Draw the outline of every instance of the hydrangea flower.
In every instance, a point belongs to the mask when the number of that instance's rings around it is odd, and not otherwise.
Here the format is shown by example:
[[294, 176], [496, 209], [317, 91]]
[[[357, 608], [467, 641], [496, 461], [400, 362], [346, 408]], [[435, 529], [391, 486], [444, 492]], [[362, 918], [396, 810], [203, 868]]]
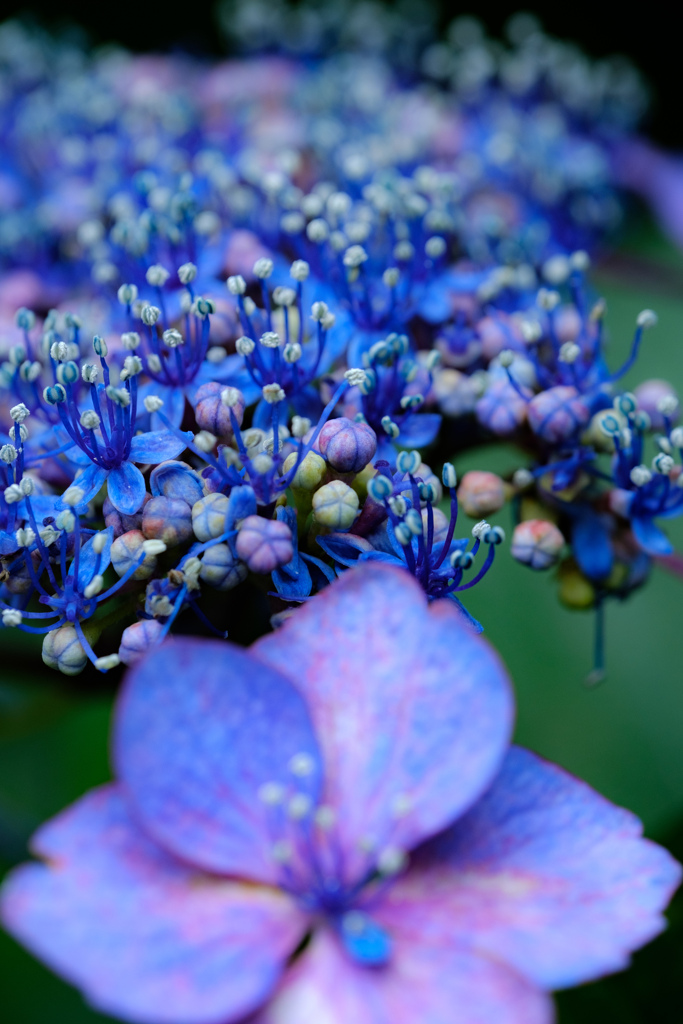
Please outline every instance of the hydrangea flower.
[[119, 702], [113, 740], [118, 781], [92, 792], [39, 831], [33, 847], [46, 863], [22, 866], [9, 877], [3, 892], [3, 921], [13, 934], [77, 986], [97, 1009], [134, 1021], [170, 1024], [299, 1024], [315, 1020], [332, 1024], [449, 1021], [456, 1005], [461, 1023], [548, 1024], [554, 1015], [547, 990], [579, 983], [626, 966], [629, 953], [662, 930], [662, 912], [681, 872], [667, 852], [642, 838], [639, 821], [533, 753], [509, 746], [514, 704], [509, 679], [494, 652], [464, 628], [447, 601], [431, 605], [408, 575], [386, 566], [363, 566], [347, 574], [249, 650], [188, 639], [173, 641], [133, 666]]

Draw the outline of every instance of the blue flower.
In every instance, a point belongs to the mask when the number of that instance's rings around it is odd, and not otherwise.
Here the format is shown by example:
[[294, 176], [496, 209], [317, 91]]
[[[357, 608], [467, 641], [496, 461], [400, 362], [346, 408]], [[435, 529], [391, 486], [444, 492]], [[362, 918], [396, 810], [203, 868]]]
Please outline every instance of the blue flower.
[[662, 930], [662, 911], [680, 878], [680, 868], [662, 848], [642, 839], [640, 823], [579, 781], [528, 751], [509, 747], [513, 718], [512, 690], [500, 661], [445, 602], [428, 606], [420, 589], [404, 572], [378, 565], [355, 568], [250, 649], [189, 639], [171, 641], [135, 664], [127, 679], [115, 717], [114, 756], [118, 780], [92, 792], [39, 831], [33, 849], [46, 863], [25, 865], [9, 876], [2, 893], [2, 919], [11, 933], [81, 989], [98, 1010], [130, 1020], [190, 1024], [245, 1022], [296, 1024], [319, 1016], [332, 1024], [441, 1023], [459, 1006], [463, 1024], [484, 1020], [540, 1024], [553, 1016], [547, 990], [581, 983], [625, 966], [629, 953]]

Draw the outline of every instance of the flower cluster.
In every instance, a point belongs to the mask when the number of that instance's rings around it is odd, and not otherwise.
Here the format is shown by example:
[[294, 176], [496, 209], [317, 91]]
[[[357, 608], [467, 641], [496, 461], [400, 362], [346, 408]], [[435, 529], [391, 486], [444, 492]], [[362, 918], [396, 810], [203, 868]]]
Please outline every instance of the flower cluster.
[[[513, 704], [507, 676], [468, 609], [466, 592], [498, 571], [505, 532], [494, 517], [512, 506], [511, 556], [534, 570], [555, 569], [562, 602], [597, 613], [594, 683], [603, 678], [602, 613], [607, 597], [626, 598], [672, 550], [658, 521], [683, 514], [683, 434], [675, 390], [663, 380], [623, 389], [655, 313], [640, 313], [629, 356], [617, 370], [605, 358], [605, 305], [592, 290], [590, 258], [622, 216], [613, 159], [629, 142], [644, 101], [637, 73], [617, 60], [592, 65], [573, 49], [548, 38], [529, 15], [512, 20], [508, 47], [491, 43], [473, 19], [458, 18], [441, 41], [379, 8], [369, 35], [367, 7], [244, 2], [222, 6], [223, 28], [253, 54], [210, 65], [190, 58], [85, 53], [11, 24], [0, 26], [2, 84], [0, 198], [0, 609], [3, 628], [41, 635], [44, 664], [69, 675], [130, 665], [114, 729], [117, 782], [89, 795], [39, 833], [34, 849], [47, 863], [21, 868], [6, 884], [2, 914], [9, 929], [109, 1014], [171, 1024], [440, 1023], [462, 1006], [462, 1024], [546, 1024], [553, 1015], [547, 992], [624, 966], [630, 952], [656, 934], [679, 870], [665, 852], [641, 839], [638, 822], [536, 755], [509, 746]], [[233, 592], [257, 597], [268, 633], [245, 653], [214, 622]], [[458, 456], [503, 437], [516, 446], [520, 462], [508, 480], [481, 469], [457, 475]], [[195, 614], [201, 639], [181, 639], [186, 610]]]

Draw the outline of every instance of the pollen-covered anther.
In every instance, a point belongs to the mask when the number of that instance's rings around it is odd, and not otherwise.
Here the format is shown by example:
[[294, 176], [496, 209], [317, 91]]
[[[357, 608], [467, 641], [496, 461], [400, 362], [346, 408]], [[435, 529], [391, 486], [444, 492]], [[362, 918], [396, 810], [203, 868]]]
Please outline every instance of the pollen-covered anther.
[[311, 755], [304, 751], [294, 754], [290, 759], [288, 763], [289, 770], [296, 778], [305, 778], [311, 776], [315, 770], [315, 762]]
[[261, 257], [254, 262], [253, 271], [254, 275], [260, 279], [264, 280], [270, 277], [274, 268], [274, 264], [272, 259], [265, 257]]
[[151, 414], [160, 410], [164, 404], [163, 400], [159, 396], [153, 395], [149, 395], [144, 400], [144, 407], [147, 412]]
[[30, 411], [24, 403], [20, 403], [10, 408], [10, 416], [14, 423], [22, 424], [30, 414]]
[[577, 361], [581, 354], [581, 347], [575, 342], [568, 341], [561, 345], [558, 355], [558, 360], [563, 363], [571, 365]]
[[163, 540], [152, 538], [144, 541], [141, 546], [142, 551], [147, 555], [152, 556], [156, 556], [162, 554], [167, 550], [167, 546]]
[[2, 609], [2, 625], [9, 628], [21, 626], [23, 618], [22, 612], [20, 610], [11, 608]]
[[194, 435], [194, 444], [199, 450], [205, 453], [211, 452], [217, 443], [217, 436], [206, 430], [202, 430]]
[[159, 307], [152, 305], [146, 305], [141, 311], [140, 318], [145, 326], [152, 327], [157, 323], [161, 316], [161, 311]]
[[139, 333], [135, 331], [129, 331], [121, 334], [121, 340], [124, 350], [132, 351], [139, 347], [141, 340]]
[[242, 275], [233, 275], [228, 277], [226, 283], [229, 291], [233, 296], [243, 295], [246, 291], [246, 281]]
[[314, 821], [317, 827], [323, 831], [328, 831], [332, 829], [336, 822], [336, 813], [332, 807], [325, 805], [321, 805], [315, 810], [314, 817]]
[[255, 348], [255, 342], [250, 338], [246, 336], [242, 336], [236, 340], [235, 344], [236, 352], [244, 357], [251, 355]]
[[669, 417], [673, 415], [677, 411], [679, 403], [675, 395], [671, 394], [666, 394], [659, 399], [656, 405], [657, 410], [662, 416]]
[[104, 584], [103, 576], [98, 574], [93, 577], [89, 584], [85, 587], [83, 592], [85, 597], [89, 599], [100, 593]]
[[490, 524], [483, 519], [472, 528], [471, 532], [475, 539], [481, 539], [491, 528]]
[[661, 452], [652, 459], [652, 468], [656, 473], [664, 475], [670, 474], [673, 469], [675, 464], [674, 459], [669, 455]]
[[652, 309], [645, 309], [638, 314], [636, 322], [638, 327], [642, 329], [648, 329], [654, 327], [658, 321], [658, 316]]
[[115, 653], [97, 658], [94, 663], [95, 667], [98, 671], [105, 672], [117, 667], [121, 663], [119, 655]]
[[175, 348], [185, 343], [182, 335], [176, 328], [169, 328], [163, 332], [162, 337], [165, 345], [170, 348]]
[[35, 540], [36, 535], [32, 528], [27, 527], [25, 528], [20, 528], [15, 531], [15, 538], [17, 545], [21, 548], [27, 548], [31, 546]]
[[0, 447], [0, 460], [9, 465], [17, 459], [18, 454], [17, 450], [13, 444], [8, 443]]
[[646, 486], [652, 479], [653, 474], [650, 469], [644, 465], [637, 465], [631, 469], [629, 476], [633, 484], [638, 487]]
[[157, 264], [149, 267], [146, 272], [146, 279], [148, 284], [155, 287], [163, 287], [170, 276], [170, 272], [161, 265]]
[[298, 821], [303, 819], [310, 815], [313, 805], [311, 798], [306, 793], [297, 793], [291, 797], [287, 804], [287, 815], [291, 820]]
[[292, 861], [294, 852], [293, 849], [292, 844], [286, 840], [277, 840], [271, 848], [271, 855], [274, 861], [281, 864], [286, 864]]
[[474, 561], [474, 555], [469, 551], [465, 551], [458, 549], [451, 554], [449, 560], [452, 568], [466, 570], [470, 568]]
[[100, 418], [94, 410], [85, 410], [80, 417], [80, 423], [83, 428], [89, 430], [97, 429], [100, 425]]
[[310, 273], [310, 265], [305, 260], [295, 260], [292, 264], [290, 270], [291, 277], [298, 282], [302, 282], [307, 279]]
[[281, 402], [285, 399], [286, 394], [282, 387], [277, 382], [273, 382], [264, 386], [262, 390], [263, 399], [269, 404], [275, 404]]
[[62, 494], [62, 501], [67, 505], [72, 508], [80, 504], [83, 500], [85, 496], [85, 492], [78, 486], [72, 485]]
[[278, 348], [280, 344], [280, 337], [278, 333], [274, 331], [267, 331], [260, 336], [260, 344], [267, 348]]

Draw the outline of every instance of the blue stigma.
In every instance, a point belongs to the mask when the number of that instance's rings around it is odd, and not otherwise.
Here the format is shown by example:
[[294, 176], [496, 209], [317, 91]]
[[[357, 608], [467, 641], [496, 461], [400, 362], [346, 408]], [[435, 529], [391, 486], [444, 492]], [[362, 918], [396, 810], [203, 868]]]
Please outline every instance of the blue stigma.
[[340, 918], [338, 926], [341, 939], [347, 952], [353, 960], [365, 966], [381, 966], [387, 964], [392, 954], [393, 943], [388, 933], [370, 917], [362, 911], [352, 910], [346, 913]]

